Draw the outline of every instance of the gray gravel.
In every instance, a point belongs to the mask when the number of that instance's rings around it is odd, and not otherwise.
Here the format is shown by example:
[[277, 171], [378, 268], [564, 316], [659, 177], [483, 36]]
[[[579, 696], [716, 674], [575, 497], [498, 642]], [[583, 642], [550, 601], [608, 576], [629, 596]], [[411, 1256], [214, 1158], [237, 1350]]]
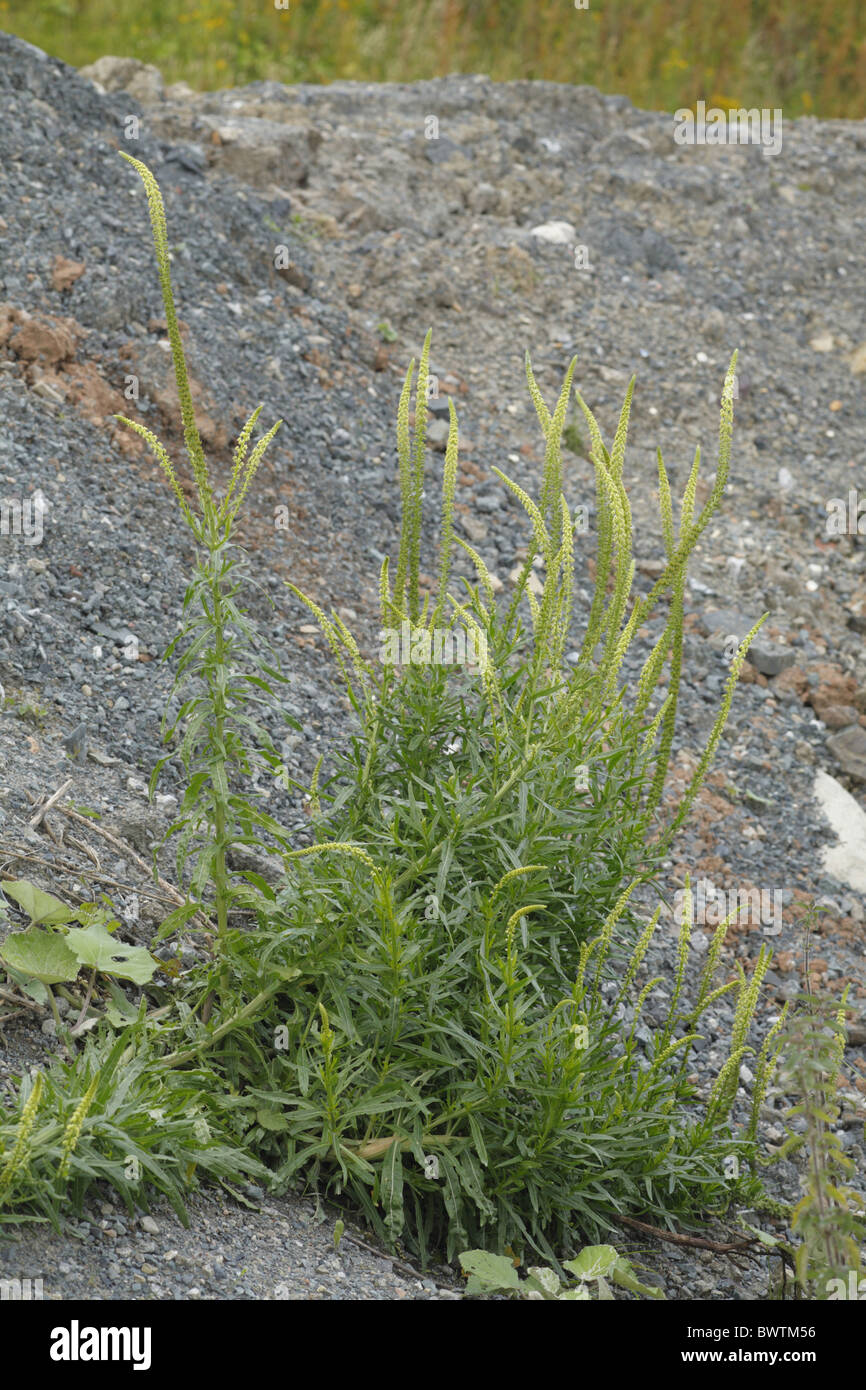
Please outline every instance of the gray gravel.
[[[161, 909], [135, 861], [167, 823], [181, 786], [167, 768], [155, 808], [145, 798], [171, 675], [158, 659], [176, 630], [191, 552], [157, 468], [110, 419], [133, 409], [181, 454], [144, 195], [118, 147], [146, 160], [166, 197], [174, 281], [206, 446], [220, 477], [230, 468], [231, 440], [256, 403], [285, 422], [261, 473], [243, 534], [263, 589], [251, 605], [288, 670], [287, 708], [304, 726], [288, 751], [300, 780], [348, 726], [329, 660], [283, 577], [335, 607], [373, 650], [377, 569], [396, 539], [394, 420], [402, 373], [433, 323], [433, 372], [456, 401], [462, 429], [457, 518], [506, 587], [527, 532], [493, 465], [533, 485], [542, 453], [521, 359], [527, 346], [548, 400], [576, 351], [579, 389], [610, 436], [631, 371], [639, 373], [625, 475], [635, 518], [639, 586], [659, 573], [655, 445], [681, 491], [698, 442], [712, 478], [720, 387], [732, 349], [741, 349], [729, 494], [692, 564], [675, 775], [692, 767], [710, 729], [726, 675], [725, 640], [771, 610], [716, 759], [716, 771], [669, 863], [667, 893], [704, 874], [721, 887], [779, 888], [786, 905], [760, 1031], [796, 989], [800, 934], [792, 904], [806, 895], [831, 907], [820, 937], [821, 984], [835, 990], [849, 978], [855, 1015], [864, 1011], [864, 892], [824, 872], [822, 850], [833, 839], [812, 794], [818, 768], [865, 802], [856, 741], [866, 722], [866, 586], [861, 536], [826, 537], [827, 502], [863, 482], [866, 123], [789, 121], [777, 159], [752, 148], [674, 148], [671, 119], [587, 88], [457, 77], [402, 86], [253, 84], [241, 90], [198, 94], [107, 59], [88, 78], [4, 35], [0, 37], [0, 489], [20, 502], [45, 497], [42, 540], [0, 535], [0, 838], [3, 869], [61, 891], [100, 881], [127, 918], [128, 940], [147, 940]], [[0, 1259], [45, 1277], [46, 1296], [195, 1298], [352, 1298], [449, 1297], [344, 1239], [333, 1254], [333, 1213], [320, 1225], [303, 1199], [268, 1200], [259, 1216], [206, 1192], [192, 1198], [190, 1231], [155, 1207], [156, 1234], [96, 1205], [83, 1240], [30, 1231]], [[618, 1243], [656, 1270], [671, 1299], [766, 1298], [767, 1266], [635, 1239], [624, 1231]], [[71, 777], [74, 802], [97, 810], [122, 847], [100, 845], [101, 881], [58, 815], [29, 830], [35, 803]], [[0, 1088], [51, 1046], [37, 1016], [14, 1019], [0, 1036]], [[850, 1051], [839, 1136], [863, 1172], [863, 1028]], [[702, 1085], [708, 1084], [730, 1031], [731, 1009], [721, 1000], [696, 1058]], [[568, 496], [589, 506], [591, 558], [594, 491], [586, 458], [568, 454]], [[300, 799], [263, 785], [261, 796], [303, 838], [306, 822]], [[753, 960], [764, 936], [759, 923], [731, 935], [729, 959]], [[670, 977], [675, 947], [668, 932], [647, 956], [646, 971]], [[800, 1174], [792, 1162], [770, 1169], [775, 1194], [796, 1201]], [[778, 1144], [783, 1096], [765, 1107], [763, 1139]], [[428, 541], [436, 534], [436, 487], [425, 501]], [[554, 222], [572, 228], [558, 244], [536, 230]]]
[[29, 1230], [22, 1237], [0, 1244], [0, 1279], [41, 1280], [43, 1299], [128, 1300], [419, 1300], [463, 1298], [451, 1269], [422, 1273], [404, 1261], [385, 1257], [348, 1223], [335, 1249], [334, 1240], [335, 1212], [305, 1200], [257, 1199], [244, 1207], [211, 1189], [192, 1198], [189, 1205], [190, 1228], [183, 1227], [172, 1209], [156, 1204], [152, 1212], [131, 1219], [124, 1208], [107, 1201], [92, 1202], [81, 1219], [71, 1222], [69, 1235]]

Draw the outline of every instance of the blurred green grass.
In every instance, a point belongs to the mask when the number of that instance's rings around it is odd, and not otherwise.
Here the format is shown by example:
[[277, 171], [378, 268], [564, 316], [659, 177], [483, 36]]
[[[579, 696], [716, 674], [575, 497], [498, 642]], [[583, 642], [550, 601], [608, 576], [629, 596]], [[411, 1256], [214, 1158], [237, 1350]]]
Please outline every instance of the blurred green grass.
[[454, 72], [483, 72], [498, 80], [525, 78], [591, 84], [607, 92], [625, 93], [642, 108], [674, 110], [703, 98], [713, 104], [783, 108], [784, 115], [860, 118], [866, 115], [866, 0], [593, 0], [582, 10], [571, 0], [378, 0], [89, 0], [0, 0], [0, 26], [79, 67], [107, 53], [156, 63], [167, 81], [184, 80], [201, 89], [240, 85], [265, 77], [287, 82], [325, 82], [341, 78], [406, 82]]

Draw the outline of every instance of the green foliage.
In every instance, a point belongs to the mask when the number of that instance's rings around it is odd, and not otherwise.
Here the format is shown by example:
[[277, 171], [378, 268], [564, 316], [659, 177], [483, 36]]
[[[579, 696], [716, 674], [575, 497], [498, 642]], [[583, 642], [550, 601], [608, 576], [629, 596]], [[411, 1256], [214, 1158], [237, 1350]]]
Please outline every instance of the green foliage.
[[785, 119], [803, 114], [857, 118], [866, 114], [859, 57], [866, 32], [860, 0], [765, 0], [760, 6], [736, 0], [726, 6], [723, 28], [715, 11], [698, 0], [653, 0], [605, 0], [605, 6], [535, 5], [519, 0], [480, 4], [475, 0], [385, 0], [375, 5], [319, 0], [316, 5], [262, 3], [252, 0], [102, 0], [4, 1], [4, 27], [74, 64], [90, 63], [106, 53], [129, 54], [161, 66], [167, 81], [185, 80], [204, 90], [269, 78], [283, 82], [325, 82], [341, 79], [406, 82], [458, 72], [484, 72], [495, 80], [532, 79], [595, 85], [608, 92], [625, 93], [639, 106], [670, 111], [704, 97], [723, 106], [784, 107]]
[[[807, 993], [789, 1012], [779, 1033], [780, 1063], [777, 1082], [782, 1091], [794, 1097], [796, 1103], [787, 1110], [788, 1137], [776, 1155], [777, 1160], [802, 1151], [806, 1161], [802, 1198], [792, 1211], [791, 1228], [801, 1240], [793, 1252], [797, 1283], [802, 1294], [822, 1300], [848, 1297], [852, 1273], [855, 1288], [863, 1273], [861, 1244], [866, 1236], [866, 1204], [862, 1195], [842, 1181], [853, 1169], [853, 1162], [845, 1153], [833, 1128], [841, 1111], [836, 1096], [845, 1043], [845, 1005]], [[800, 1119], [800, 1129], [793, 1129], [791, 1122]]]
[[116, 1189], [129, 1210], [146, 1205], [153, 1191], [165, 1195], [186, 1225], [182, 1196], [203, 1176], [216, 1180], [248, 1181], [267, 1177], [260, 1163], [239, 1147], [227, 1101], [220, 1095], [214, 1076], [203, 1067], [181, 1073], [157, 1069], [153, 1044], [142, 1007], [138, 1021], [117, 1038], [105, 1028], [97, 1038], [90, 1037], [71, 1062], [56, 1058], [42, 1071], [23, 1079], [15, 1111], [0, 1105], [0, 1224], [46, 1219], [59, 1230], [64, 1216], [81, 1210], [86, 1193], [99, 1181]]
[[[583, 944], [574, 978], [567, 981], [560, 954], [553, 959], [534, 940], [531, 900], [515, 908], [509, 894], [524, 876], [502, 885], [500, 895], [454, 927], [426, 917], [418, 904], [397, 904], [394, 878], [357, 847], [344, 844], [299, 857], [296, 882], [273, 905], [272, 925], [261, 926], [256, 950], [238, 940], [237, 966], [245, 959], [250, 981], [266, 979], [273, 965], [296, 959], [301, 972], [257, 1019], [253, 1031], [233, 1034], [231, 1053], [213, 1060], [264, 1112], [250, 1113], [251, 1139], [284, 1184], [304, 1172], [331, 1196], [347, 1195], [386, 1241], [400, 1237], [425, 1260], [443, 1246], [451, 1257], [470, 1241], [529, 1247], [552, 1260], [576, 1229], [595, 1238], [626, 1212], [650, 1213], [658, 1220], [695, 1220], [754, 1190], [746, 1171], [752, 1146], [733, 1134], [717, 1098], [701, 1113], [688, 1080], [689, 1057], [703, 1011], [726, 985], [714, 987], [723, 923], [705, 971], [698, 1008], [682, 1011], [674, 998], [665, 1024], [644, 1049], [636, 1038], [643, 1008], [659, 981], [649, 981], [633, 1004], [634, 983], [657, 922], [657, 913], [626, 957], [613, 934], [628, 901], [628, 888], [594, 941]], [[725, 1176], [731, 1155], [741, 1157], [744, 1177], [733, 1183]], [[678, 996], [688, 960], [686, 923], [677, 984]], [[739, 984], [740, 1008], [749, 1008], [750, 981]], [[610, 993], [611, 956], [616, 960], [619, 983]]]
[[622, 1257], [611, 1244], [584, 1247], [576, 1258], [564, 1261], [562, 1268], [577, 1281], [570, 1286], [564, 1284], [557, 1273], [549, 1267], [529, 1266], [525, 1279], [519, 1279], [514, 1261], [506, 1256], [492, 1254], [484, 1250], [463, 1251], [459, 1257], [462, 1270], [469, 1276], [466, 1288], [467, 1295], [499, 1294], [533, 1300], [588, 1301], [593, 1297], [589, 1287], [594, 1284], [599, 1300], [610, 1301], [613, 1297], [608, 1280], [630, 1291], [656, 1300], [664, 1298], [664, 1293], [655, 1286], [642, 1283], [636, 1278], [631, 1262]]
[[[174, 722], [165, 719], [163, 729], [167, 742], [183, 727], [178, 753], [186, 774], [187, 788], [178, 817], [167, 833], [177, 835], [177, 873], [182, 879], [188, 859], [195, 858], [188, 903], [164, 922], [161, 935], [168, 935], [199, 912], [205, 892], [212, 887], [220, 953], [224, 953], [229, 913], [237, 893], [225, 859], [232, 845], [257, 843], [265, 832], [280, 835], [280, 827], [237, 788], [238, 777], [277, 762], [277, 753], [267, 731], [254, 717], [259, 707], [276, 701], [274, 686], [285, 678], [262, 658], [255, 630], [237, 599], [247, 576], [245, 557], [233, 540], [236, 519], [265, 451], [281, 424], [280, 420], [249, 450], [261, 405], [243, 426], [234, 454], [232, 472], [221, 500], [217, 495], [206, 462], [197, 426], [171, 287], [166, 222], [160, 190], [149, 168], [124, 152], [123, 157], [138, 171], [146, 190], [187, 451], [198, 500], [197, 511], [191, 510], [164, 445], [141, 423], [117, 417], [145, 439], [163, 469], [198, 548], [194, 574], [184, 600], [184, 624], [165, 655], [169, 658], [182, 646], [173, 693], [187, 693]], [[152, 792], [162, 766], [175, 755], [170, 753], [158, 763], [150, 783]]]
[[16, 902], [27, 915], [32, 924], [58, 925], [69, 922], [75, 917], [75, 911], [58, 899], [40, 889], [35, 885], [26, 880], [12, 881], [3, 881], [2, 887], [4, 895]]
[[[22, 1088], [15, 1114], [0, 1115], [0, 1196], [12, 1215], [40, 1212], [53, 1219], [100, 1177], [137, 1202], [148, 1181], [178, 1204], [196, 1169], [218, 1177], [269, 1169], [277, 1188], [304, 1182], [362, 1212], [385, 1242], [404, 1241], [423, 1261], [479, 1244], [539, 1253], [554, 1269], [533, 1268], [533, 1294], [567, 1298], [552, 1283], [574, 1273], [582, 1287], [609, 1277], [644, 1292], [617, 1255], [560, 1263], [580, 1235], [599, 1240], [627, 1213], [694, 1223], [756, 1193], [753, 1132], [735, 1135], [729, 1118], [767, 958], [762, 951], [752, 976], [717, 982], [726, 921], [708, 949], [696, 1000], [684, 1002], [691, 929], [687, 912], [680, 925], [675, 982], [661, 1024], [647, 1034], [640, 1025], [660, 980], [639, 981], [661, 910], [644, 922], [633, 907], [697, 794], [723, 730], [750, 633], [739, 648], [708, 744], [676, 813], [666, 820], [662, 796], [676, 717], [686, 564], [724, 492], [730, 455], [735, 358], [723, 386], [717, 480], [696, 517], [697, 455], [676, 519], [663, 460], [658, 463], [665, 568], [648, 594], [634, 597], [633, 519], [622, 479], [633, 382], [609, 450], [583, 401], [597, 486], [597, 583], [577, 664], [568, 663], [574, 605], [575, 523], [566, 499], [562, 444], [575, 363], [550, 411], [526, 362], [529, 389], [545, 439], [539, 497], [500, 474], [529, 518], [528, 552], [509, 603], [499, 604], [483, 558], [453, 531], [458, 445], [454, 402], [444, 460], [436, 592], [422, 594], [421, 565], [429, 332], [417, 371], [414, 436], [409, 425], [414, 362], [406, 374], [396, 419], [403, 524], [393, 581], [387, 560], [378, 576], [383, 635], [407, 632], [414, 658], [402, 666], [368, 660], [341, 618], [300, 594], [323, 628], [357, 719], [354, 733], [324, 787], [317, 766], [310, 791], [314, 843], [293, 850], [283, 829], [254, 805], [242, 777], [276, 753], [250, 708], [273, 705], [279, 673], [260, 659], [255, 631], [238, 601], [244, 561], [231, 540], [236, 517], [275, 427], [248, 452], [258, 409], [241, 432], [228, 485], [218, 498], [198, 437], [171, 291], [163, 204], [150, 171], [131, 159], [145, 182], [197, 505], [190, 507], [165, 448], [143, 425], [127, 422], [148, 441], [174, 492], [199, 554], [185, 604], [176, 688], [189, 687], [174, 724], [188, 784], [176, 823], [179, 874], [193, 862], [188, 904], [163, 922], [160, 935], [178, 931], [212, 901], [217, 920], [215, 959], [188, 971], [156, 1011], [134, 1010], [115, 985], [109, 1028]], [[689, 1082], [690, 1055], [704, 1011], [726, 990], [738, 991], [730, 1054], [703, 1105]], [[227, 869], [231, 847], [268, 841], [283, 847], [287, 878], [276, 890], [253, 872], [234, 880]], [[621, 668], [642, 623], [664, 601], [668, 616], [633, 691], [621, 684]], [[27, 888], [35, 930], [72, 936], [69, 908]], [[77, 946], [95, 971], [111, 960], [98, 919], [86, 921]], [[450, 589], [458, 547], [473, 566], [457, 598]], [[759, 1090], [769, 1082], [774, 1057], [762, 1051]], [[254, 913], [255, 927], [238, 927], [233, 906]], [[441, 662], [444, 635], [460, 659]], [[652, 711], [665, 671], [668, 694]]]
[[[0, 957], [14, 978], [44, 986], [75, 981], [82, 967], [88, 967], [94, 972], [143, 984], [152, 979], [158, 963], [145, 948], [127, 945], [113, 940], [111, 934], [120, 923], [96, 903], [87, 903], [73, 909], [24, 880], [3, 882], [3, 892], [28, 914], [31, 923], [25, 931], [11, 933], [0, 947]], [[37, 997], [48, 998], [47, 990], [31, 990]], [[71, 922], [81, 923], [79, 927], [70, 927]]]
[[[528, 382], [547, 444], [539, 501], [505, 478], [528, 514], [532, 533], [526, 561], [511, 603], [500, 612], [483, 559], [451, 529], [458, 437], [454, 405], [443, 471], [438, 592], [422, 596], [419, 583], [428, 333], [416, 382], [414, 440], [408, 426], [413, 363], [401, 393], [397, 427], [402, 523], [393, 591], [387, 561], [379, 574], [383, 631], [404, 626], [422, 657], [400, 669], [367, 661], [342, 619], [305, 597], [337, 660], [361, 727], [326, 788], [315, 787], [315, 844], [286, 856], [291, 873], [278, 893], [260, 884], [247, 900], [260, 921], [255, 941], [238, 932], [229, 943], [238, 1002], [265, 986], [274, 967], [298, 972], [214, 1064], [259, 1107], [249, 1115], [251, 1141], [286, 1183], [304, 1175], [333, 1196], [347, 1194], [385, 1240], [403, 1239], [425, 1262], [436, 1248], [453, 1255], [470, 1240], [527, 1246], [552, 1259], [576, 1228], [596, 1238], [625, 1210], [693, 1221], [754, 1186], [748, 1174], [733, 1184], [725, 1175], [732, 1154], [749, 1160], [754, 1145], [733, 1136], [728, 1119], [767, 955], [749, 980], [715, 982], [726, 922], [711, 946], [696, 1008], [680, 1006], [689, 950], [689, 922], [682, 922], [676, 986], [666, 1020], [645, 1050], [636, 1038], [641, 1012], [659, 981], [649, 981], [634, 1000], [637, 976], [659, 918], [640, 924], [629, 903], [683, 816], [659, 826], [659, 808], [676, 695], [684, 576], [688, 557], [723, 493], [730, 448], [733, 362], [724, 387], [717, 484], [695, 519], [696, 460], [675, 531], [669, 490], [661, 492], [667, 567], [650, 594], [632, 603], [631, 518], [622, 478], [631, 387], [610, 453], [587, 407], [598, 484], [599, 548], [595, 597], [580, 663], [570, 671], [564, 659], [572, 619], [574, 526], [563, 492], [561, 438], [575, 364], [570, 367], [553, 413], [547, 410], [527, 361]], [[739, 988], [733, 1047], [702, 1114], [688, 1082], [688, 1059], [702, 1012], [725, 988]], [[646, 662], [631, 704], [616, 679], [637, 627], [667, 591], [670, 605], [664, 632]], [[441, 627], [474, 641], [475, 665], [436, 665], [430, 660]], [[728, 691], [685, 803], [694, 798], [721, 733], [748, 638], [734, 660]], [[455, 543], [470, 555], [477, 578], [458, 603], [447, 588]], [[670, 650], [669, 696], [654, 717], [647, 710]], [[540, 593], [529, 584], [536, 554], [544, 561]]]

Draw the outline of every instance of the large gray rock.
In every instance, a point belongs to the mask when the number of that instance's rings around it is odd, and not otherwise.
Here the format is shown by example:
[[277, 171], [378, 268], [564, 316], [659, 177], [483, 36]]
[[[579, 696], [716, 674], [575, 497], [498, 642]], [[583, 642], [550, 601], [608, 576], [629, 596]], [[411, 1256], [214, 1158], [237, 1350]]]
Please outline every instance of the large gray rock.
[[722, 608], [710, 610], [702, 614], [700, 620], [704, 630], [710, 636], [717, 634], [725, 636], [734, 636], [739, 644], [753, 626], [759, 614], [754, 617], [750, 617], [736, 609]]
[[262, 119], [225, 120], [211, 117], [202, 117], [203, 128], [211, 134], [207, 148], [211, 164], [257, 188], [267, 189], [271, 184], [286, 187], [306, 184], [311, 158], [321, 140], [319, 133], [310, 125], [290, 125]]
[[838, 761], [846, 774], [859, 781], [866, 782], [866, 731], [859, 724], [855, 724], [828, 738], [827, 747]]
[[747, 660], [763, 675], [772, 678], [795, 663], [796, 653], [792, 649], [762, 638], [759, 632], [752, 641], [747, 654]]
[[107, 55], [78, 70], [80, 75], [90, 80], [105, 92], [125, 91], [143, 105], [156, 104], [164, 99], [164, 87], [161, 73], [156, 67], [133, 58], [126, 58]]

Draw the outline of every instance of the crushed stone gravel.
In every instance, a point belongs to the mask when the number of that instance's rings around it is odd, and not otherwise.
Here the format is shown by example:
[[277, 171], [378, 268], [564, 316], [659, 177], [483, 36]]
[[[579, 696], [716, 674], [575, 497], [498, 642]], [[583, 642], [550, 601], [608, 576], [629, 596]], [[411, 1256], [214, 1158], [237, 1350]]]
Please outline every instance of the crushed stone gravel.
[[[864, 481], [866, 122], [786, 121], [781, 155], [746, 146], [676, 147], [670, 118], [587, 88], [458, 76], [406, 85], [250, 86], [201, 94], [107, 58], [88, 77], [5, 34], [0, 38], [0, 502], [22, 521], [0, 533], [0, 870], [55, 890], [108, 891], [134, 940], [147, 941], [165, 906], [141, 868], [182, 790], [168, 767], [155, 806], [145, 797], [172, 673], [159, 659], [177, 629], [191, 552], [172, 497], [142, 445], [112, 417], [134, 414], [181, 454], [174, 386], [142, 188], [117, 151], [125, 149], [152, 167], [166, 200], [174, 284], [203, 440], [219, 476], [228, 476], [233, 437], [258, 402], [264, 425], [283, 417], [242, 532], [262, 587], [251, 608], [288, 669], [287, 709], [303, 726], [286, 744], [294, 775], [307, 782], [318, 757], [347, 733], [347, 707], [322, 644], [284, 578], [341, 612], [367, 651], [375, 649], [377, 573], [398, 532], [394, 421], [402, 377], [431, 323], [439, 398], [454, 397], [462, 429], [457, 520], [505, 586], [527, 537], [522, 515], [492, 467], [533, 488], [544, 453], [522, 370], [526, 347], [548, 401], [576, 352], [578, 387], [610, 437], [631, 372], [638, 374], [624, 479], [632, 502], [639, 586], [659, 574], [656, 446], [681, 493], [698, 443], [704, 451], [698, 504], [711, 488], [720, 388], [732, 350], [739, 349], [734, 451], [726, 499], [691, 564], [680, 717], [668, 794], [674, 802], [707, 739], [726, 677], [729, 643], [769, 609], [706, 787], [666, 866], [672, 895], [689, 874], [723, 890], [778, 892], [781, 918], [748, 919], [729, 933], [726, 964], [753, 962], [763, 941], [776, 952], [759, 1018], [762, 1032], [798, 987], [802, 938], [797, 902], [823, 905], [812, 983], [836, 993], [850, 984], [851, 1025], [839, 1136], [863, 1187], [866, 1060], [863, 865], [824, 857], [836, 840], [816, 801], [816, 775], [833, 778], [861, 816], [866, 802], [866, 578], [856, 490]], [[73, 1237], [32, 1229], [0, 1247], [0, 1270], [42, 1275], [49, 1298], [447, 1299], [462, 1296], [455, 1270], [415, 1275], [346, 1234], [335, 1252], [332, 1220], [305, 1197], [264, 1198], [255, 1213], [208, 1189], [190, 1199], [190, 1229], [161, 1207], [136, 1221], [97, 1201]], [[618, 1246], [647, 1263], [672, 1299], [766, 1299], [770, 1272], [765, 1255], [725, 1256], [623, 1233]], [[34, 1010], [1, 1024], [0, 1090], [48, 1055], [52, 1035]], [[594, 485], [576, 412], [565, 490], [588, 510], [587, 556], [593, 558]], [[29, 825], [40, 804], [69, 778], [74, 806], [97, 812], [115, 842], [95, 838], [56, 810]], [[704, 1085], [721, 1061], [733, 1014], [720, 999], [695, 1060]], [[261, 797], [303, 841], [307, 827], [302, 796], [262, 785]], [[648, 954], [642, 978], [673, 971], [676, 934], [665, 931]], [[802, 1171], [791, 1161], [768, 1169], [771, 1192], [796, 1201]], [[762, 1140], [777, 1146], [785, 1097], [771, 1094], [762, 1116]], [[659, 622], [653, 618], [623, 671], [634, 679]], [[427, 557], [437, 532], [437, 487], [424, 498]], [[846, 505], [843, 532], [827, 532], [833, 498]], [[740, 1121], [750, 1103], [747, 1067], [738, 1100]]]

